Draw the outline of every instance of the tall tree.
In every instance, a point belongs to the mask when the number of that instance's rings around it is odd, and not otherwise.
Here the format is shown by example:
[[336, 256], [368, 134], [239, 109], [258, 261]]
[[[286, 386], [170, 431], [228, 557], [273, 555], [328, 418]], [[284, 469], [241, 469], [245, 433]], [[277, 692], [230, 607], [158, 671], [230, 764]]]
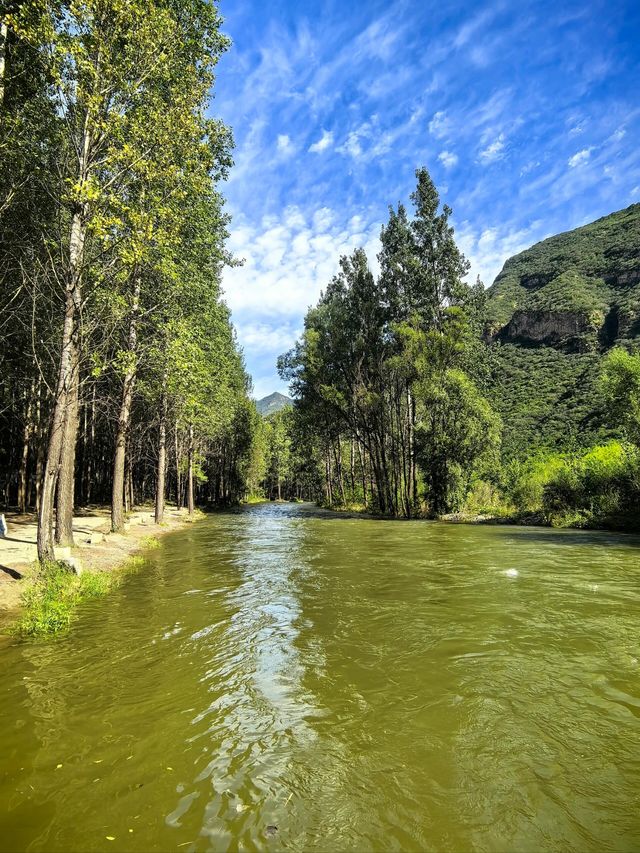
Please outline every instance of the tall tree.
[[[463, 371], [470, 362], [469, 351], [482, 349], [481, 330], [475, 319], [479, 300], [476, 290], [463, 281], [469, 266], [455, 244], [448, 206], [441, 207], [437, 191], [426, 169], [419, 169], [412, 199], [416, 213], [411, 219], [402, 205], [390, 210], [388, 223], [381, 229], [380, 277], [376, 283], [361, 249], [340, 260], [340, 273], [329, 283], [317, 306], [308, 312], [302, 341], [280, 361], [281, 376], [290, 381], [303, 422], [322, 434], [327, 501], [345, 503], [350, 487], [352, 500], [357, 500], [356, 491], [382, 513], [409, 516], [418, 511], [421, 497], [427, 498], [432, 514], [449, 505], [451, 471], [464, 463], [472, 467], [480, 454], [472, 440], [459, 447], [460, 430], [482, 422], [486, 428], [485, 442], [492, 447], [497, 429], [487, 406]], [[446, 380], [450, 393], [438, 396], [436, 388]], [[455, 408], [464, 402], [465, 406], [455, 416]], [[420, 495], [420, 473], [425, 485]], [[346, 462], [344, 446], [350, 447]]]

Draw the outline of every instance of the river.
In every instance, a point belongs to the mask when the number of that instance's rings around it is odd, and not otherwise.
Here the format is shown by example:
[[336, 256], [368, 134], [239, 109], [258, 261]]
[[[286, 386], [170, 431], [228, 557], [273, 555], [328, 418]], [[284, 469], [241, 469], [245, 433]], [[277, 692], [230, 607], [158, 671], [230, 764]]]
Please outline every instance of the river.
[[210, 517], [164, 539], [143, 568], [107, 599], [86, 604], [69, 634], [50, 641], [10, 641], [0, 648], [0, 851], [205, 851], [250, 850], [627, 851], [640, 848], [640, 538], [599, 533], [359, 519], [331, 515], [306, 505], [264, 504]]

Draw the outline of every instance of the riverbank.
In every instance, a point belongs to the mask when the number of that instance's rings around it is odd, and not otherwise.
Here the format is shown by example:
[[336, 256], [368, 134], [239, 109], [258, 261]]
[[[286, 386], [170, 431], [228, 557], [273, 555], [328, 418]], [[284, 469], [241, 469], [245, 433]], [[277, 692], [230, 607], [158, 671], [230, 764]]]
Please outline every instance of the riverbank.
[[597, 531], [634, 534], [638, 533], [637, 525], [633, 525], [614, 519], [609, 524], [576, 514], [559, 514], [550, 517], [541, 511], [516, 511], [505, 509], [500, 511], [490, 512], [459, 511], [434, 517], [426, 514], [418, 514], [410, 517], [383, 515], [355, 505], [345, 507], [336, 505], [328, 506], [317, 504], [323, 509], [349, 518], [366, 518], [378, 520], [436, 521], [447, 524], [468, 525], [492, 525], [551, 528], [556, 529]]
[[[167, 507], [162, 526], [155, 525], [153, 511], [144, 507], [133, 512], [128, 517], [125, 532], [116, 534], [110, 532], [110, 512], [108, 507], [91, 507], [81, 511], [73, 518], [74, 548], [56, 548], [57, 557], [71, 557], [81, 568], [83, 576], [103, 578], [118, 573], [133, 558], [152, 545], [156, 539], [193, 521], [186, 511]], [[0, 632], [6, 632], [21, 614], [24, 598], [39, 577], [36, 544], [37, 522], [34, 514], [21, 515], [10, 513], [5, 516], [8, 528], [5, 538], [0, 538]]]

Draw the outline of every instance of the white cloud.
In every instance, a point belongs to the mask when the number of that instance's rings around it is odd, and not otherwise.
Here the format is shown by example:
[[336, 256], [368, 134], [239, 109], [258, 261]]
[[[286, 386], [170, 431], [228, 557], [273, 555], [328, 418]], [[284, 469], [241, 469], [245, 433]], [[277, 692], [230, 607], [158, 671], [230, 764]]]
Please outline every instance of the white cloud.
[[[365, 143], [367, 148], [367, 158], [370, 159], [373, 154], [382, 153], [389, 149], [385, 142], [386, 134], [379, 135], [378, 143], [372, 145], [371, 142], [379, 132], [377, 128], [374, 130], [372, 123], [367, 121], [349, 133], [344, 143], [336, 150], [340, 153], [348, 155], [357, 160], [363, 158]], [[378, 120], [376, 115], [372, 119], [373, 124], [377, 124]]]
[[409, 124], [413, 125], [417, 122], [423, 117], [425, 110], [424, 105], [418, 105], [412, 112], [409, 120]]
[[489, 163], [503, 158], [505, 153], [505, 137], [504, 133], [500, 133], [496, 139], [485, 148], [479, 152], [479, 158], [482, 163]]
[[335, 150], [344, 155], [352, 157], [355, 161], [369, 162], [391, 151], [398, 139], [406, 134], [412, 123], [411, 119], [404, 123], [398, 123], [393, 130], [383, 131], [380, 127], [378, 115], [372, 115], [370, 120], [363, 123], [358, 127], [348, 133], [347, 139]]
[[358, 58], [362, 56], [368, 58], [372, 56], [383, 61], [387, 61], [393, 58], [397, 53], [396, 43], [402, 34], [402, 27], [397, 28], [397, 16], [392, 8], [388, 14], [370, 23], [357, 37], [351, 47], [354, 55]]
[[522, 177], [528, 174], [540, 166], [540, 161], [536, 160], [532, 160], [525, 164], [521, 169], [518, 176]]
[[451, 126], [450, 120], [444, 111], [438, 111], [433, 116], [428, 126], [429, 131], [435, 138], [444, 138], [450, 132]]
[[489, 134], [496, 134], [494, 127], [498, 121], [502, 127], [514, 114], [514, 92], [512, 88], [507, 87], [496, 91], [489, 98], [467, 112], [464, 117], [464, 127], [477, 129], [484, 128], [482, 142], [484, 143]]
[[[361, 246], [365, 248], [373, 269], [377, 270], [376, 259], [380, 224], [355, 215], [345, 222], [331, 208], [323, 207], [308, 215], [297, 208], [288, 207], [279, 218], [266, 217], [255, 227], [240, 220], [232, 230], [228, 247], [236, 256], [245, 259], [244, 266], [225, 269], [223, 284], [227, 302], [238, 326], [240, 343], [255, 350], [261, 343], [266, 347], [276, 339], [269, 336], [269, 329], [281, 328], [285, 323], [299, 325], [300, 318], [317, 299], [338, 269], [339, 257]], [[250, 338], [243, 337], [246, 328]]]
[[438, 155], [438, 159], [443, 165], [446, 169], [453, 168], [458, 162], [458, 157], [455, 153], [444, 150]]
[[270, 352], [277, 355], [291, 348], [302, 331], [290, 324], [274, 325], [257, 322], [238, 326], [237, 330], [244, 349], [261, 352]]
[[323, 130], [321, 138], [309, 147], [308, 151], [312, 153], [320, 153], [333, 146], [334, 135], [332, 131]]
[[277, 138], [277, 150], [283, 154], [288, 155], [293, 154], [295, 149], [293, 144], [290, 138], [287, 134], [279, 134]]
[[567, 160], [569, 168], [574, 168], [578, 166], [582, 165], [588, 162], [591, 156], [591, 153], [593, 149], [593, 146], [586, 148], [581, 150], [577, 152]]
[[540, 233], [542, 222], [536, 221], [527, 228], [521, 229], [489, 227], [482, 230], [475, 230], [469, 222], [463, 222], [459, 229], [456, 229], [455, 238], [458, 246], [470, 262], [471, 269], [467, 279], [472, 282], [479, 276], [486, 286], [490, 286], [508, 258], [528, 248], [536, 241], [545, 238]]
[[328, 230], [333, 223], [335, 218], [333, 211], [326, 206], [315, 211], [313, 215], [313, 226], [316, 231], [323, 232]]
[[365, 135], [364, 125], [363, 127], [349, 133], [345, 141], [337, 150], [341, 153], [346, 154], [355, 159], [359, 159], [363, 152], [361, 142]]

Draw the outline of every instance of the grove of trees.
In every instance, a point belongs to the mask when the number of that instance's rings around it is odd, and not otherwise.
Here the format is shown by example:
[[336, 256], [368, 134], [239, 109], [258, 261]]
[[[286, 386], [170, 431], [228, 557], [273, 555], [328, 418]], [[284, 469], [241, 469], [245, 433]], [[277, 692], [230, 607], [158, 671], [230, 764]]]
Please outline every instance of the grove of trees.
[[483, 394], [488, 378], [488, 349], [482, 338], [484, 295], [482, 283], [471, 286], [464, 281], [469, 265], [456, 246], [447, 205], [441, 208], [438, 193], [426, 169], [420, 169], [413, 195], [414, 216], [401, 205], [389, 211], [389, 221], [381, 231], [380, 275], [374, 278], [363, 249], [340, 259], [340, 271], [328, 285], [317, 306], [307, 313], [302, 339], [279, 362], [280, 375], [290, 383], [296, 403], [297, 431], [304, 437], [323, 473], [325, 502], [330, 505], [363, 504], [384, 514], [409, 517], [426, 512], [436, 516], [458, 507], [478, 470], [496, 463], [501, 424]]
[[0, 353], [0, 486], [5, 504], [38, 512], [38, 553], [41, 560], [53, 557], [55, 544], [71, 544], [74, 505], [109, 501], [112, 531], [121, 530], [133, 501], [155, 499], [155, 522], [162, 523], [167, 493], [192, 512], [197, 498], [228, 504], [243, 494], [257, 415], [248, 395], [250, 384], [220, 290], [221, 269], [232, 261], [225, 249], [227, 222], [219, 187], [231, 164], [232, 133], [222, 122], [207, 117], [217, 61], [228, 46], [215, 3], [203, 0], [30, 0], [5, 4], [0, 35], [0, 329], [4, 344]]

